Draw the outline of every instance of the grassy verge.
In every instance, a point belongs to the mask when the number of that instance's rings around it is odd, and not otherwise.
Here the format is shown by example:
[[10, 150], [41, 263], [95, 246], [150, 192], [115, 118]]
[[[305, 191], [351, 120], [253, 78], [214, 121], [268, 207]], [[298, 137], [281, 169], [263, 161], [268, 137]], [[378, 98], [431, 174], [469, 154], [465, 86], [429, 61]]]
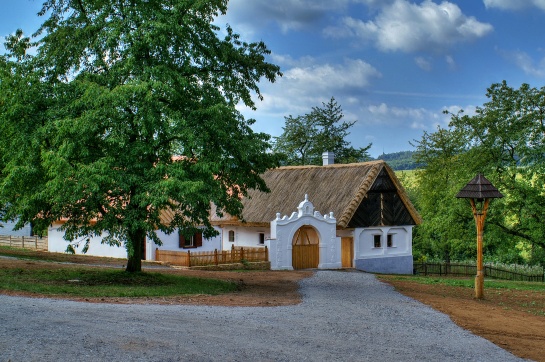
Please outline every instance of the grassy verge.
[[[455, 287], [463, 287], [474, 288], [474, 278], [450, 278], [442, 277], [440, 278], [432, 276], [416, 276], [394, 275], [380, 275], [379, 278], [386, 281], [391, 280], [409, 281], [424, 284], [438, 284]], [[528, 290], [545, 292], [545, 283], [537, 282], [532, 282], [510, 281], [485, 279], [485, 288], [496, 289]]]
[[[87, 298], [120, 298], [163, 297], [181, 295], [194, 295], [199, 294], [214, 295], [236, 291], [239, 286], [233, 282], [184, 276], [174, 274], [154, 272], [128, 273], [120, 268], [127, 260], [110, 258], [102, 258], [86, 256], [43, 252], [5, 247], [0, 247], [0, 256], [7, 256], [28, 262], [11, 263], [10, 259], [0, 260], [0, 291], [23, 292], [40, 295]], [[88, 267], [83, 264], [111, 265], [117, 268]]]
[[75, 263], [98, 264], [105, 264], [103, 265], [112, 264], [121, 265], [126, 263], [126, 259], [122, 259], [105, 257], [96, 257], [85, 255], [77, 255], [65, 253], [56, 253], [44, 251], [37, 251], [29, 249], [24, 249], [5, 246], [0, 246], [0, 256], [13, 257], [20, 259], [53, 262]]
[[53, 269], [37, 269], [27, 270], [20, 268], [0, 269], [0, 290], [20, 291], [45, 295], [57, 295], [92, 298], [101, 297], [152, 297], [197, 294], [205, 294], [214, 295], [234, 291], [237, 287], [235, 283], [217, 280], [196, 278], [174, 275], [144, 272], [140, 273], [129, 273], [120, 270], [106, 269], [83, 269], [75, 268]]

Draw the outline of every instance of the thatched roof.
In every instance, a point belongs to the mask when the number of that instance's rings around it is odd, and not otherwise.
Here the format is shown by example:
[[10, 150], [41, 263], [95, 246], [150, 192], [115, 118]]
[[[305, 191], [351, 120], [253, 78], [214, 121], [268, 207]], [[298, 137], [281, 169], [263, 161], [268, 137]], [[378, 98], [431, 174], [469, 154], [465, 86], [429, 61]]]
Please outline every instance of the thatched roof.
[[[304, 200], [305, 194], [308, 194], [308, 199], [314, 204], [315, 210], [325, 214], [332, 211], [337, 219], [337, 225], [341, 228], [346, 228], [360, 205], [367, 195], [381, 171], [385, 170], [393, 184], [402, 203], [408, 212], [413, 224], [421, 224], [421, 218], [409, 200], [405, 191], [401, 185], [394, 172], [383, 160], [351, 164], [338, 164], [323, 166], [294, 166], [282, 167], [266, 171], [262, 176], [271, 192], [267, 193], [254, 190], [250, 191], [248, 197], [243, 199], [243, 217], [245, 225], [255, 225], [268, 226], [271, 221], [275, 219], [277, 211], [284, 215], [289, 215], [296, 210], [300, 202]], [[228, 216], [221, 218], [214, 215], [211, 221], [216, 224], [241, 224], [240, 220]]]

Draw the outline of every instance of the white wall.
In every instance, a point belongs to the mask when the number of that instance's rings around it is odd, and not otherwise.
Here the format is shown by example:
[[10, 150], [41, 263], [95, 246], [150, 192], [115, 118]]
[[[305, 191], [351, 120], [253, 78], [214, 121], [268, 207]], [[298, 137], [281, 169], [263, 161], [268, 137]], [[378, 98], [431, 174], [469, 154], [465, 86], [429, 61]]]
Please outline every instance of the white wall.
[[[270, 239], [270, 229], [266, 227], [247, 227], [229, 226], [225, 226], [221, 229], [222, 249], [225, 250], [230, 250], [234, 244], [235, 247], [264, 247], [265, 243], [260, 245], [260, 233], [264, 233], [264, 240]], [[229, 242], [229, 231], [234, 231], [234, 242]]]
[[[383, 227], [359, 228], [354, 230], [355, 250], [355, 259], [374, 257], [412, 255], [412, 226], [394, 226], [392, 227]], [[374, 245], [374, 235], [381, 235], [381, 247], [375, 247]], [[387, 238], [389, 234], [392, 235], [392, 246], [388, 247], [387, 242]]]
[[[101, 243], [103, 237], [94, 237], [90, 239], [90, 245], [86, 254], [82, 254], [82, 248], [84, 247], [86, 238], [79, 241], [79, 247], [75, 245], [74, 249], [77, 254], [106, 257], [123, 258], [127, 259], [127, 252], [124, 246], [119, 247], [115, 246], [111, 246]], [[65, 232], [59, 231], [60, 223], [56, 223], [49, 227], [48, 232], [48, 251], [62, 253], [66, 252], [67, 247], [70, 242], [66, 241], [63, 237]], [[73, 241], [72, 244], [77, 243], [77, 241]]]
[[[190, 250], [201, 251], [212, 251], [215, 249], [221, 250], [221, 229], [217, 228], [220, 233], [219, 235], [210, 239], [203, 239], [203, 243], [202, 247], [189, 249], [180, 248], [179, 243], [178, 232], [176, 231], [168, 235], [158, 230], [157, 234], [163, 244], [160, 246], [156, 244], [149, 238], [146, 239], [146, 260], [155, 260], [155, 252], [157, 248], [161, 250], [184, 251]], [[119, 258], [127, 258], [127, 253], [125, 247], [110, 246], [106, 244], [101, 244], [102, 237], [94, 237], [90, 239], [90, 247], [85, 255], [110, 257]], [[60, 223], [51, 225], [48, 231], [48, 251], [61, 253], [65, 252], [69, 242], [63, 239], [64, 233], [57, 229], [62, 225]], [[85, 239], [81, 239], [79, 247], [75, 247], [76, 254], [82, 254], [81, 249], [84, 247]]]

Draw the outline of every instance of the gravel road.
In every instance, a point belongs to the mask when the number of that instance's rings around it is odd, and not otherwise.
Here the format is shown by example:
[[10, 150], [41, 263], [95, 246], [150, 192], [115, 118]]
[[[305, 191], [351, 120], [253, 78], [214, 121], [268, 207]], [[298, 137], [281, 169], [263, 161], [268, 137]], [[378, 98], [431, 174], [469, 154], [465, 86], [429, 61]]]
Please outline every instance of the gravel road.
[[458, 327], [445, 315], [394, 291], [392, 287], [377, 281], [373, 275], [360, 272], [318, 271], [314, 276], [300, 282], [304, 300], [301, 305], [284, 307], [228, 307], [94, 304], [55, 300], [0, 296], [0, 362], [57, 361], [523, 361], [493, 344]]

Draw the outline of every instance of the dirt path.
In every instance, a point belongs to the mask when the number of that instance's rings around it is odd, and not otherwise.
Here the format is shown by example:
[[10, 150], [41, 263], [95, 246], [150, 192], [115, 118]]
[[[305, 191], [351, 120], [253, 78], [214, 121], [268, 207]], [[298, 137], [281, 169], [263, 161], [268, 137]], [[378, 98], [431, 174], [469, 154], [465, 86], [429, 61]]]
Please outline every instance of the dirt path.
[[403, 294], [420, 301], [450, 316], [453, 321], [461, 327], [487, 339], [517, 356], [537, 361], [545, 361], [545, 316], [543, 312], [545, 308], [545, 292], [510, 290], [485, 290], [485, 299], [479, 300], [474, 298], [474, 292], [473, 288], [454, 287], [442, 285], [426, 285], [413, 282], [393, 280], [385, 280]]

